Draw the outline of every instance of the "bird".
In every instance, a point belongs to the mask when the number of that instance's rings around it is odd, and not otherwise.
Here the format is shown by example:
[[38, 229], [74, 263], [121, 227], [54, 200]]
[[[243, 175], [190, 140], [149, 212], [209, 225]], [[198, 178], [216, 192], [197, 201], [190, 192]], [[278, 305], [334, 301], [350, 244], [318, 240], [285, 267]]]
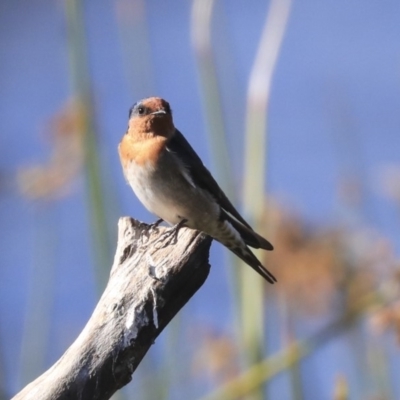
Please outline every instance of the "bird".
[[167, 101], [159, 97], [149, 97], [136, 102], [129, 111], [128, 127], [118, 147], [121, 164], [125, 178], [142, 204], [159, 219], [155, 224], [164, 221], [178, 229], [183, 226], [203, 232], [225, 246], [270, 283], [277, 281], [273, 274], [264, 267], [249, 247], [273, 250], [272, 244], [253, 230], [232, 204], [195, 151], [184, 136], [174, 125], [171, 107]]

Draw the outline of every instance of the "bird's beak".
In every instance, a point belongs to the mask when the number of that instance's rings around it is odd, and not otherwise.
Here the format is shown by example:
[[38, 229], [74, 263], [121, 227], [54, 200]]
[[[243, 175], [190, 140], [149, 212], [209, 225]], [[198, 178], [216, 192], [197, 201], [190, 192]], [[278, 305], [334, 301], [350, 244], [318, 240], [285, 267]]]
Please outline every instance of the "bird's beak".
[[151, 115], [166, 115], [166, 111], [162, 109], [158, 110], [154, 112], [151, 113]]

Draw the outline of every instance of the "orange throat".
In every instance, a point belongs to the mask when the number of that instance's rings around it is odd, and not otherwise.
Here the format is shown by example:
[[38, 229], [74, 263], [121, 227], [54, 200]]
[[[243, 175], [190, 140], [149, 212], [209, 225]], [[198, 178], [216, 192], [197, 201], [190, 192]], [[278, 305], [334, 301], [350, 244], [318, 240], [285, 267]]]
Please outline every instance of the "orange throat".
[[129, 163], [133, 162], [137, 165], [151, 164], [155, 165], [162, 152], [165, 150], [168, 140], [168, 138], [161, 136], [152, 136], [148, 135], [147, 138], [141, 138], [137, 140], [128, 133], [123, 137], [119, 146], [119, 153], [121, 162], [124, 169], [128, 166]]

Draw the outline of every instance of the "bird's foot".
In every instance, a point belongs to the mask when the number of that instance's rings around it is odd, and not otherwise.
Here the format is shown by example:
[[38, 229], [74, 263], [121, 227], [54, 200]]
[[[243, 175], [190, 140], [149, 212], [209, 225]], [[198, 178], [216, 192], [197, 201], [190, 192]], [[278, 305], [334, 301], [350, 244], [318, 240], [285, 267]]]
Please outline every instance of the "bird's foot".
[[[185, 224], [189, 220], [185, 219], [181, 219], [180, 221], [169, 229], [162, 233], [162, 234], [155, 244], [157, 247], [158, 248], [164, 248], [170, 245], [176, 244], [177, 240], [179, 231]], [[162, 246], [157, 246], [159, 244], [157, 243], [162, 243]]]
[[149, 225], [149, 233], [156, 232], [158, 227], [164, 220], [160, 218], [161, 219], [158, 219], [153, 223]]

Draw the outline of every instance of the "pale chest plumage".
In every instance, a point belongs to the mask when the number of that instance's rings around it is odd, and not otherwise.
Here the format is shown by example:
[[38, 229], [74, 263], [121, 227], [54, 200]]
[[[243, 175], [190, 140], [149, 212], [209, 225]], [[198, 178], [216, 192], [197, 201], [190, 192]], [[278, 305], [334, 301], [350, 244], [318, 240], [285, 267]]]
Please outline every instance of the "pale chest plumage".
[[219, 206], [210, 194], [198, 187], [191, 181], [190, 177], [184, 167], [174, 155], [165, 151], [156, 163], [149, 162], [140, 165], [132, 161], [125, 166], [125, 176], [136, 195], [146, 208], [151, 212], [166, 221], [172, 224], [176, 224], [182, 219], [188, 219], [187, 225], [197, 229], [202, 229], [203, 225], [207, 224], [218, 219], [219, 213]]

